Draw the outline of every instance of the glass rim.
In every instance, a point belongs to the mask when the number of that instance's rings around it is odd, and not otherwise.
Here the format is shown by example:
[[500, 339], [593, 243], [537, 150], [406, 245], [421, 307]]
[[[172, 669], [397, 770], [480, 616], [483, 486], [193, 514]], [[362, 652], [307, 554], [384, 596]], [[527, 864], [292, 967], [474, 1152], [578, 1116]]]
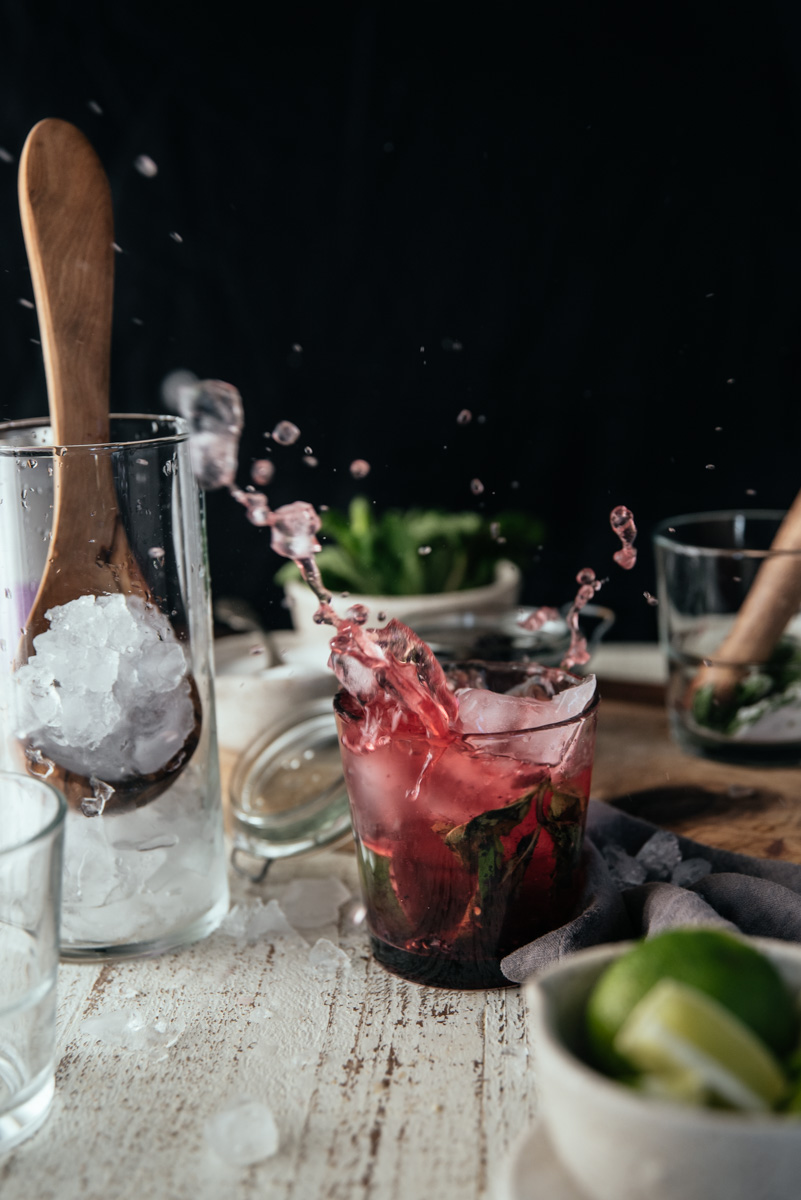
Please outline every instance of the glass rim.
[[[787, 510], [777, 509], [754, 509], [739, 508], [695, 513], [666, 518], [658, 524], [652, 535], [653, 544], [658, 548], [684, 552], [687, 557], [706, 558], [745, 558], [760, 559], [770, 557], [801, 557], [801, 549], [773, 549], [769, 547], [758, 549], [744, 547], [705, 547], [682, 539], [679, 533], [682, 526], [717, 522], [721, 524], [732, 521], [738, 517], [748, 520], [772, 520], [780, 523], [786, 515]], [[666, 536], [671, 527], [676, 531], [676, 536]]]
[[[131, 441], [120, 439], [114, 439], [104, 443], [59, 443], [51, 442], [45, 445], [8, 444], [0, 441], [0, 454], [9, 457], [24, 454], [31, 455], [51, 453], [54, 449], [79, 450], [97, 452], [118, 450], [155, 444], [179, 443], [188, 439], [190, 432], [188, 420], [180, 415], [141, 413], [109, 413], [109, 421], [148, 421], [163, 425], [169, 422], [177, 427], [175, 432]], [[0, 439], [9, 431], [48, 428], [51, 424], [50, 416], [0, 422]]]
[[0, 782], [6, 779], [33, 784], [46, 790], [56, 799], [56, 812], [40, 829], [21, 840], [7, 846], [0, 846], [0, 860], [6, 855], [12, 854], [46, 840], [60, 828], [64, 825], [67, 813], [67, 804], [66, 799], [60, 790], [43, 778], [17, 771], [0, 768]]

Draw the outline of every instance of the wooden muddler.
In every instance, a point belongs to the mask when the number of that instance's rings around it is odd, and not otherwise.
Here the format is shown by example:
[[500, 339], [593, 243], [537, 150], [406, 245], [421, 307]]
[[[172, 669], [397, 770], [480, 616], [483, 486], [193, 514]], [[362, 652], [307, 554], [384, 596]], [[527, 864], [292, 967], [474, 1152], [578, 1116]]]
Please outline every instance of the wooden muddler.
[[700, 687], [712, 684], [718, 697], [725, 699], [733, 690], [742, 675], [742, 667], [747, 664], [764, 662], [768, 659], [790, 620], [801, 608], [801, 491], [783, 520], [771, 544], [771, 554], [761, 565], [731, 629], [715, 653], [716, 663], [701, 668], [688, 691], [687, 702]]

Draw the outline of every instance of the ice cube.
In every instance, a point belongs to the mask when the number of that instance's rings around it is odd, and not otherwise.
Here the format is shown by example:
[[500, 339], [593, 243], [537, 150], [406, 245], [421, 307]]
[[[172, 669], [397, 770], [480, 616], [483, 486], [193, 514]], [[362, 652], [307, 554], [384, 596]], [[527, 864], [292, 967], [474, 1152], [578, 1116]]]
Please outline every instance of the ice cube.
[[281, 898], [281, 904], [288, 920], [295, 929], [314, 929], [338, 921], [339, 909], [351, 896], [349, 889], [337, 878], [330, 877], [321, 879], [295, 879], [287, 886]]
[[248, 943], [254, 943], [264, 936], [270, 934], [281, 936], [297, 936], [296, 931], [290, 923], [276, 900], [270, 900], [266, 906], [259, 898], [252, 904], [241, 904], [233, 906], [220, 925], [220, 932]]
[[233, 1165], [243, 1167], [250, 1166], [274, 1155], [279, 1147], [279, 1132], [271, 1109], [262, 1102], [253, 1100], [241, 1100], [230, 1107], [217, 1112], [204, 1123], [204, 1134], [207, 1142], [220, 1158]]
[[681, 852], [676, 836], [666, 830], [657, 830], [640, 848], [635, 857], [645, 867], [648, 881], [665, 881], [670, 879], [673, 871], [681, 860]]
[[[481, 689], [460, 689], [456, 694], [459, 707], [459, 719], [462, 730], [467, 733], [499, 733], [537, 728], [558, 723], [579, 715], [584, 711], [595, 692], [595, 677], [591, 676], [556, 693], [549, 699], [538, 699], [521, 693], [517, 687], [513, 693], [501, 694]], [[521, 686], [540, 687], [533, 678], [531, 684]]]
[[348, 955], [340, 948], [334, 945], [329, 939], [320, 938], [309, 951], [308, 960], [310, 965], [316, 973], [324, 977], [332, 977], [342, 970], [349, 970], [351, 965]]
[[698, 882], [712, 871], [711, 863], [707, 860], [696, 856], [679, 862], [674, 868], [669, 881], [676, 886], [689, 887]]
[[119, 1010], [88, 1018], [81, 1024], [81, 1034], [91, 1041], [106, 1046], [144, 1052], [155, 1061], [163, 1061], [167, 1056], [167, 1050], [177, 1042], [186, 1027], [182, 1023], [171, 1024], [161, 1019], [149, 1024], [138, 1011]]
[[620, 845], [610, 843], [603, 847], [602, 853], [608, 867], [613, 883], [620, 889], [640, 885], [646, 881], [647, 871], [645, 864], [628, 854]]

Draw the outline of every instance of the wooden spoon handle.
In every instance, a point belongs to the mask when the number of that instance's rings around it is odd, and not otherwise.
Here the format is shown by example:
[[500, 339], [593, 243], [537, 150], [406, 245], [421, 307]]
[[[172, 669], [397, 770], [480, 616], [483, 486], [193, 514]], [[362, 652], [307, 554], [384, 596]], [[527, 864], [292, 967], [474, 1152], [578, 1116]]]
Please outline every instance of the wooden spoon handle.
[[29, 132], [21, 157], [18, 184], [21, 220], [36, 302], [45, 367], [54, 444], [61, 445], [92, 445], [109, 441], [109, 387], [114, 258], [113, 217], [110, 190], [103, 167], [90, 143], [76, 127], [55, 118], [41, 121]]

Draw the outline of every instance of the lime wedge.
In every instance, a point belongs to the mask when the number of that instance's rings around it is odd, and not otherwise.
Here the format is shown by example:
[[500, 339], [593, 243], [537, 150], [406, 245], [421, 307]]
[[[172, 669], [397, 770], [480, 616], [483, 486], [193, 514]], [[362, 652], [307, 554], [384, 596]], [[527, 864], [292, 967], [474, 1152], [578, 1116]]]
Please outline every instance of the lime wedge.
[[634, 1008], [616, 1036], [614, 1046], [617, 1053], [639, 1070], [670, 1080], [689, 1073], [697, 1079], [699, 1088], [704, 1089], [730, 1107], [750, 1111], [769, 1111], [780, 1101], [788, 1090], [788, 1083], [778, 1062], [764, 1044], [738, 1019], [714, 999], [694, 988], [668, 978], [656, 983]]

